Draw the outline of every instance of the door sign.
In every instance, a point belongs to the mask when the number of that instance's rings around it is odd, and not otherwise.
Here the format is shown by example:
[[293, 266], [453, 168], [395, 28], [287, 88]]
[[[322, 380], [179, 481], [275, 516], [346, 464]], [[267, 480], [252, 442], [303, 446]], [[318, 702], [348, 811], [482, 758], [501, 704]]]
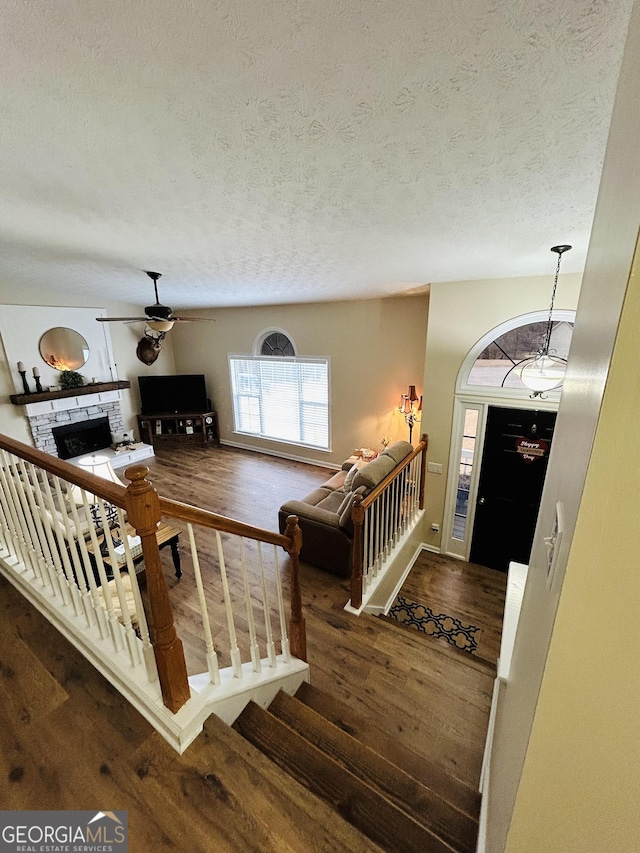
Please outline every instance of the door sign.
[[548, 453], [548, 442], [543, 439], [529, 438], [521, 437], [516, 440], [515, 444], [517, 453], [521, 455], [522, 460], [527, 464], [531, 464], [538, 459], [542, 458]]

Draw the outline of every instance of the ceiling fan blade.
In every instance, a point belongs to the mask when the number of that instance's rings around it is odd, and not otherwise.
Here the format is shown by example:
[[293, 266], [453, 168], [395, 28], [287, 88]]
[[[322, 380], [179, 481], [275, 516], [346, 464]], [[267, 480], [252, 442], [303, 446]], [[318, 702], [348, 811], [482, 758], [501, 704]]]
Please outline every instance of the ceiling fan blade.
[[183, 322], [216, 322], [215, 318], [197, 318], [185, 317], [183, 318], [172, 316], [171, 319], [174, 322], [182, 323]]
[[95, 319], [99, 322], [143, 322], [148, 320], [150, 318], [144, 317], [99, 317]]

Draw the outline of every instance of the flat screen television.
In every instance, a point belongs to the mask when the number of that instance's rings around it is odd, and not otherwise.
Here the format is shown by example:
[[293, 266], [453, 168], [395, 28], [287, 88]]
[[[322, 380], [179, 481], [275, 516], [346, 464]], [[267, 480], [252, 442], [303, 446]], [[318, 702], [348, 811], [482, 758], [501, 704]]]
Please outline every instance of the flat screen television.
[[196, 374], [189, 375], [139, 376], [138, 380], [141, 399], [141, 411], [143, 415], [180, 413], [199, 413], [207, 411], [209, 407], [204, 375]]

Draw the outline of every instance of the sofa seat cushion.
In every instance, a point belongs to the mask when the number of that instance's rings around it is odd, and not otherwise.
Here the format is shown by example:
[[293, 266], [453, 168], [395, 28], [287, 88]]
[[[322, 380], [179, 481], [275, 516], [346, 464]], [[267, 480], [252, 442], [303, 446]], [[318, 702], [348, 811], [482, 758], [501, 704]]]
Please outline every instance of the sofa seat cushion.
[[320, 486], [301, 499], [301, 502], [313, 506], [317, 506], [324, 500], [329, 497], [335, 492], [322, 486]]
[[322, 485], [323, 488], [330, 489], [336, 491], [341, 491], [344, 485], [346, 474], [346, 472], [342, 470], [337, 472]]
[[316, 504], [317, 507], [334, 513], [339, 514], [340, 507], [344, 500], [345, 494], [340, 491], [332, 491], [324, 498]]

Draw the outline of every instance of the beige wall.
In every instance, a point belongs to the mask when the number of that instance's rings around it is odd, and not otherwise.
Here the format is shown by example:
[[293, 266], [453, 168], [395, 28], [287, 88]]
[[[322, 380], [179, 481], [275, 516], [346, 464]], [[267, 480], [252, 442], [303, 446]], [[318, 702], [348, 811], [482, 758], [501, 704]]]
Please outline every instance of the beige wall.
[[[451, 282], [431, 285], [429, 313], [429, 329], [426, 352], [424, 385], [425, 391], [423, 424], [429, 436], [429, 460], [443, 464], [443, 475], [428, 473], [426, 487], [425, 541], [435, 547], [440, 547], [440, 534], [433, 534], [428, 527], [432, 521], [442, 525], [443, 519], [456, 380], [463, 361], [470, 350], [485, 334], [507, 320], [529, 312], [548, 309], [553, 284], [554, 256], [549, 252], [550, 275], [546, 276], [527, 278]], [[576, 274], [563, 274], [559, 279], [555, 305], [557, 309], [575, 310], [578, 300], [581, 276]]]
[[640, 492], [635, 465], [640, 417], [640, 353], [636, 336], [640, 314], [640, 257], [637, 257], [621, 320], [563, 586], [506, 850], [562, 853], [633, 853], [640, 848], [640, 740], [638, 733], [640, 630], [638, 626], [640, 529]]
[[[383, 434], [395, 439], [408, 437], [408, 428], [397, 411], [400, 395], [412, 383], [421, 394], [429, 299], [427, 295], [377, 300], [199, 311], [198, 315], [215, 317], [216, 322], [177, 325], [166, 338], [160, 358], [149, 368], [137, 360], [134, 350], [142, 332], [141, 324], [108, 324], [119, 378], [131, 380], [131, 390], [123, 392], [122, 408], [125, 424], [137, 434], [136, 413], [140, 410], [136, 376], [172, 373], [206, 373], [208, 391], [218, 412], [222, 441], [337, 466], [357, 447], [368, 446], [379, 449]], [[234, 434], [229, 382], [228, 353], [250, 353], [257, 334], [271, 327], [285, 330], [295, 342], [299, 356], [329, 356], [332, 409], [331, 433], [332, 447], [329, 453], [301, 449], [286, 444], [255, 439]], [[10, 394], [17, 391], [11, 369], [3, 358], [0, 373], [0, 431], [31, 444], [27, 421], [22, 409], [7, 402]], [[0, 285], [0, 304], [57, 305], [91, 305], [83, 300], [35, 290], [17, 295], [9, 284]], [[131, 315], [133, 306], [106, 302], [101, 304], [110, 316]], [[419, 424], [414, 431], [414, 442], [420, 432]]]
[[[637, 348], [638, 272], [627, 290], [640, 224], [640, 150], [636, 142], [640, 111], [640, 5], [635, 2], [620, 77], [572, 343], [571, 356], [557, 421], [508, 683], [498, 707], [492, 754], [488, 811], [487, 853], [546, 851], [609, 853], [612, 849], [627, 853], [639, 849], [637, 720], [638, 622], [637, 523], [640, 506], [634, 460], [637, 442], [640, 361]], [[547, 585], [544, 537], [550, 534], [558, 500], [565, 509], [565, 528], [553, 584]]]
[[[383, 434], [395, 439], [408, 437], [408, 428], [397, 411], [400, 395], [412, 383], [421, 392], [429, 302], [428, 295], [349, 302], [226, 309], [197, 313], [215, 318], [216, 322], [185, 325], [173, 331], [177, 373], [202, 372], [206, 373], [208, 392], [218, 413], [222, 441], [324, 464], [338, 465], [358, 447], [379, 448]], [[304, 449], [278, 442], [261, 440], [234, 433], [228, 362], [228, 353], [251, 353], [256, 337], [269, 327], [284, 330], [294, 342], [299, 356], [324, 356], [330, 358], [331, 410], [331, 449], [330, 453]], [[419, 424], [414, 431], [414, 444], [420, 433]]]
[[[136, 358], [135, 349], [143, 330], [142, 324], [109, 323], [108, 328], [111, 338], [118, 379], [131, 381], [131, 389], [122, 392], [121, 405], [125, 427], [138, 437], [136, 416], [139, 410], [139, 399], [136, 376], [151, 373], [174, 373], [175, 369], [172, 344], [169, 336], [166, 340], [162, 353], [153, 366], [147, 367]], [[94, 306], [106, 308], [108, 316], [131, 316], [132, 306], [127, 304], [107, 302], [98, 303], [94, 300], [83, 300], [77, 296], [53, 295], [47, 291], [34, 289], [18, 291], [7, 282], [0, 283], [0, 304], [12, 305], [69, 306]], [[29, 444], [33, 444], [24, 408], [9, 403], [9, 395], [20, 391], [19, 377], [12, 364], [8, 364], [3, 349], [0, 364], [0, 432]], [[97, 335], [102, 325], [96, 322]], [[133, 309], [139, 311], [139, 306]], [[28, 367], [30, 378], [30, 363]]]

